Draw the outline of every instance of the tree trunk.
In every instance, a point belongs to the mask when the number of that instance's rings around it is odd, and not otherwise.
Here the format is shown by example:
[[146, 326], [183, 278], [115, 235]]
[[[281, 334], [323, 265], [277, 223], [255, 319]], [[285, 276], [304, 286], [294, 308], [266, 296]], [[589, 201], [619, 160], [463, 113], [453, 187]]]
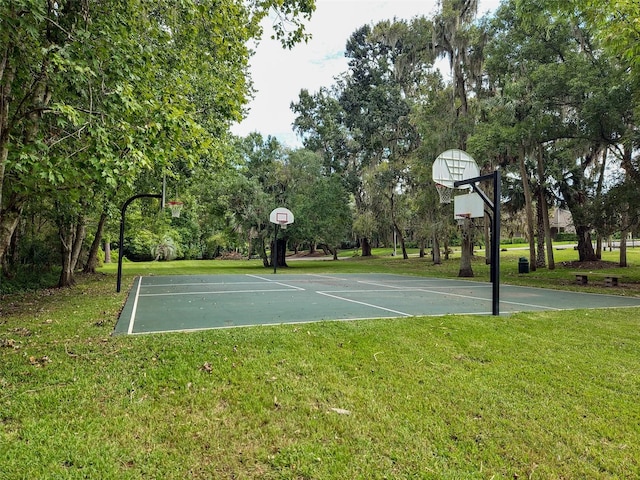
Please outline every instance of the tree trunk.
[[402, 253], [403, 255], [403, 259], [408, 259], [408, 256], [405, 243], [404, 237], [401, 232], [399, 228], [394, 223], [394, 227], [398, 240], [400, 241]]
[[270, 265], [269, 257], [267, 256], [264, 239], [263, 237], [260, 237], [260, 241], [258, 245], [260, 250], [260, 255], [262, 259], [264, 268], [265, 267], [269, 267]]
[[424, 258], [425, 256], [425, 242], [424, 240], [420, 240], [419, 253], [419, 258]]
[[99, 220], [94, 239], [90, 248], [88, 258], [85, 266], [82, 273], [96, 273], [96, 269], [98, 265], [98, 253], [102, 239], [103, 230], [107, 219], [107, 213], [102, 213]]
[[519, 158], [518, 159], [520, 172], [525, 200], [525, 206], [527, 221], [527, 230], [529, 239], [529, 259], [530, 267], [532, 271], [536, 270], [535, 234], [534, 229], [534, 224], [533, 205], [529, 180], [526, 168], [525, 161], [526, 152], [524, 145], [521, 145]]
[[23, 198], [15, 194], [13, 194], [10, 198], [6, 208], [3, 210], [0, 204], [0, 258], [3, 258], [8, 249], [11, 242], [11, 239], [20, 219], [23, 209], [25, 201]]
[[620, 251], [619, 266], [622, 267], [626, 267], [628, 266], [627, 261], [627, 231], [623, 231], [621, 236], [620, 243]]
[[551, 231], [548, 206], [545, 193], [546, 191], [543, 179], [546, 178], [544, 171], [544, 166], [543, 149], [539, 145], [537, 159], [537, 173], [541, 183], [539, 199], [539, 204], [541, 205], [544, 234], [546, 248], [548, 268], [550, 270], [555, 270], [555, 265]]
[[361, 240], [361, 245], [362, 255], [363, 257], [372, 256], [372, 250], [371, 245], [368, 238], [364, 236]]
[[545, 255], [545, 237], [543, 215], [542, 208], [541, 191], [538, 196], [538, 200], [536, 203], [537, 227], [537, 242], [536, 265], [539, 268], [546, 268]]
[[436, 234], [433, 238], [432, 257], [433, 263], [434, 265], [438, 265], [442, 264], [442, 260], [441, 256], [439, 240]]
[[596, 261], [597, 259], [594, 251], [589, 227], [581, 225], [576, 226], [576, 231], [578, 239], [578, 245], [577, 247], [579, 255], [579, 261]]
[[464, 218], [463, 224], [461, 228], [462, 233], [461, 248], [461, 256], [460, 267], [458, 277], [473, 277], [474, 275], [472, 268], [471, 261], [473, 253], [473, 247], [471, 223], [473, 221], [469, 218]]
[[626, 210], [622, 215], [622, 221], [623, 229], [621, 230], [620, 245], [620, 250], [619, 267], [627, 267], [627, 238], [629, 230], [629, 216]]
[[9, 140], [9, 119], [10, 105], [12, 97], [12, 86], [15, 76], [15, 67], [11, 61], [13, 57], [14, 46], [10, 43], [5, 45], [5, 47], [2, 58], [0, 58], [0, 84], [3, 86], [0, 89], [0, 236], [0, 259], [4, 254], [4, 250], [8, 244], [13, 233], [13, 228], [8, 239], [4, 238], [5, 233], [2, 229], [4, 218], [2, 207], [4, 203], [4, 183], [8, 158]]
[[75, 282], [74, 272], [77, 265], [86, 232], [84, 216], [80, 215], [75, 225], [64, 225], [59, 226], [59, 233], [61, 244], [62, 269], [58, 284], [60, 288], [73, 286]]
[[105, 256], [104, 263], [106, 264], [111, 263], [111, 251], [110, 242], [109, 238], [105, 238], [104, 243], [104, 250]]

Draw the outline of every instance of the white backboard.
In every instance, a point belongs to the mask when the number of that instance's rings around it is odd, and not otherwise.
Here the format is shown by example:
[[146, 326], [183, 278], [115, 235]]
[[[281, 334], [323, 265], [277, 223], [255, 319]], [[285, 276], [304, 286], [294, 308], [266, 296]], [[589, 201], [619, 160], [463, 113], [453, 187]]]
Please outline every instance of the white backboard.
[[294, 221], [294, 216], [292, 212], [286, 208], [280, 207], [273, 210], [270, 214], [270, 222], [275, 224], [284, 225], [292, 224]]
[[[477, 163], [470, 155], [461, 150], [456, 149], [452, 149], [444, 152], [437, 157], [433, 164], [432, 171], [432, 177], [434, 182], [445, 186], [449, 188], [454, 188], [454, 182], [457, 181], [478, 177], [480, 173]], [[465, 189], [471, 188], [468, 184], [459, 188]]]
[[473, 192], [462, 195], [458, 195], [454, 197], [454, 219], [460, 219], [465, 217], [476, 218], [484, 217], [484, 202], [478, 193]]

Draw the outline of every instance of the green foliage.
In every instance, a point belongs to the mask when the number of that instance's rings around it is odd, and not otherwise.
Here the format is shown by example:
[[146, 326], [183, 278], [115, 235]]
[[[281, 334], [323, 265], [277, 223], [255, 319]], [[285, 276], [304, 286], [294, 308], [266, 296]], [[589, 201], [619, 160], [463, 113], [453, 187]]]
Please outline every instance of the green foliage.
[[160, 238], [155, 237], [155, 241], [151, 249], [151, 253], [155, 260], [173, 260], [179, 255], [179, 251], [172, 237], [164, 235]]
[[573, 242], [577, 241], [577, 235], [574, 233], [570, 233], [558, 232], [555, 237], [555, 241], [560, 242], [566, 242], [568, 241]]
[[[120, 205], [134, 192], [145, 191], [150, 176], [156, 191], [161, 178], [183, 178], [183, 173], [205, 158], [211, 164], [220, 163], [230, 124], [240, 120], [251, 90], [248, 72], [251, 40], [259, 40], [262, 35], [261, 20], [271, 13], [275, 14], [273, 25], [275, 35], [287, 48], [306, 38], [303, 25], [315, 8], [314, 0], [216, 1], [212, 0], [176, 2], [142, 0], [93, 2], [44, 2], [26, 0], [0, 3], [0, 178], [0, 257], [3, 261], [17, 223], [13, 220], [33, 202], [50, 199], [49, 208], [58, 201], [76, 212], [79, 226], [89, 216], [100, 217], [114, 203]], [[188, 238], [188, 251], [193, 252], [198, 246]]]
[[9, 272], [0, 271], [0, 295], [29, 292], [40, 292], [53, 287], [57, 284], [60, 274], [59, 267], [50, 267], [46, 268], [42, 266], [35, 268], [28, 266], [19, 265]]
[[171, 229], [167, 230], [163, 233], [155, 233], [147, 229], [140, 229], [126, 239], [124, 255], [130, 260], [137, 261], [160, 260], [172, 260], [182, 256], [181, 241], [179, 233], [175, 230]]
[[149, 230], [146, 229], [136, 230], [135, 235], [125, 239], [124, 255], [131, 260], [152, 260], [154, 247], [157, 245], [157, 237]]

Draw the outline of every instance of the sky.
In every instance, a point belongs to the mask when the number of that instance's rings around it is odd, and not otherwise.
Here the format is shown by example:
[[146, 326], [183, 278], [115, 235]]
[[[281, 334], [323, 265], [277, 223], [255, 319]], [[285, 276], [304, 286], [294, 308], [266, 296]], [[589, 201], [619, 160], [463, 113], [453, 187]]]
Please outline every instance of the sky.
[[[232, 127], [232, 133], [244, 137], [255, 130], [265, 136], [272, 135], [290, 148], [301, 147], [301, 142], [291, 128], [295, 117], [290, 108], [291, 102], [297, 102], [300, 89], [308, 89], [312, 94], [324, 86], [329, 87], [335, 83], [334, 78], [347, 70], [347, 60], [344, 56], [346, 41], [355, 30], [363, 25], [389, 19], [408, 19], [422, 15], [430, 17], [437, 12], [437, 0], [410, 1], [406, 0], [316, 0], [316, 10], [305, 28], [313, 37], [307, 42], [296, 46], [289, 50], [283, 49], [278, 41], [270, 39], [270, 28], [266, 25], [264, 38], [258, 46], [249, 64], [255, 91], [254, 98], [248, 105], [249, 113], [242, 122]], [[478, 17], [496, 9], [500, 0], [479, 0]]]

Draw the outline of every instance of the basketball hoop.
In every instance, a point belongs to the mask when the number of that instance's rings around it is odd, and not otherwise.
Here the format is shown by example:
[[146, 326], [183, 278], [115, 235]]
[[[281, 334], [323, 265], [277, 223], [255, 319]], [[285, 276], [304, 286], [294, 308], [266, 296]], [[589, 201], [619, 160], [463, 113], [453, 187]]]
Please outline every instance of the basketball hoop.
[[465, 220], [471, 218], [471, 214], [467, 213], [463, 213], [459, 214], [456, 214], [456, 219], [459, 226], [461, 226], [463, 225]]
[[171, 211], [172, 218], [179, 218], [181, 214], [181, 211], [183, 207], [183, 202], [179, 201], [175, 200], [177, 201], [171, 201], [167, 202], [167, 206]]
[[455, 189], [451, 188], [439, 183], [435, 183], [436, 189], [439, 195], [441, 205], [442, 204], [450, 204], [452, 199], [452, 194]]
[[274, 224], [279, 225], [283, 230], [287, 228], [287, 224], [288, 225], [294, 222], [294, 217], [293, 213], [289, 210], [283, 207], [280, 207], [273, 210], [270, 214], [270, 222]]

